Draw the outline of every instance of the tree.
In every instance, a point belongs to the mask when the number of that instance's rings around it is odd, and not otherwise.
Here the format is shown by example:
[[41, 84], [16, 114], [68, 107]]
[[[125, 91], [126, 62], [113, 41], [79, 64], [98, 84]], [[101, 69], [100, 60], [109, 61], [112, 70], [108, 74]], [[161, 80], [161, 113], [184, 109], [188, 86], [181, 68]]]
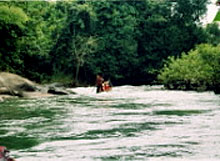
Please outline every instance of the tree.
[[138, 39], [138, 53], [140, 60], [140, 70], [138, 75], [142, 75], [144, 80], [148, 80], [149, 83], [155, 80], [156, 76], [163, 65], [168, 56], [179, 56], [183, 52], [187, 52], [198, 44], [202, 43], [206, 41], [204, 32], [202, 28], [197, 25], [201, 16], [205, 13], [206, 9], [206, 0], [199, 1], [197, 0], [185, 0], [187, 1], [177, 0], [172, 1], [166, 0], [168, 1], [162, 1], [142, 2], [142, 6], [137, 6], [140, 17], [139, 31], [141, 36]]
[[134, 79], [133, 74], [134, 74], [134, 70], [137, 66], [137, 46], [136, 35], [137, 31], [136, 28], [137, 24], [136, 13], [135, 8], [126, 2], [122, 2], [116, 1], [112, 2], [108, 1], [103, 1], [97, 2], [97, 1], [92, 3], [95, 13], [97, 13], [96, 29], [93, 33], [99, 38], [100, 42], [98, 47], [98, 51], [94, 54], [92, 54], [91, 60], [86, 62], [84, 70], [90, 74], [93, 75], [101, 71], [106, 77], [111, 77], [115, 84], [119, 84], [124, 82], [130, 80]]
[[24, 30], [26, 21], [27, 23], [28, 17], [21, 8], [13, 6], [9, 6], [4, 4], [2, 6], [0, 3], [0, 33], [1, 37], [0, 42], [0, 70], [5, 71], [9, 71], [13, 72], [19, 69], [19, 65], [22, 64], [21, 56], [19, 53], [19, 42], [21, 37], [24, 36]]
[[79, 70], [84, 64], [86, 60], [89, 56], [90, 53], [94, 53], [96, 51], [97, 47], [97, 39], [94, 38], [90, 36], [91, 37], [87, 37], [78, 35], [72, 39], [72, 54], [75, 64], [75, 80], [76, 84], [78, 84], [78, 80]]
[[[1, 26], [0, 31], [6, 35], [1, 44], [0, 54], [2, 58], [0, 68], [9, 70], [20, 74], [36, 81], [40, 81], [49, 78], [53, 75], [66, 75], [77, 80], [85, 80], [85, 82], [92, 82], [94, 76], [97, 72], [101, 72], [107, 77], [111, 77], [112, 81], [117, 85], [124, 84], [142, 84], [151, 83], [156, 77], [163, 65], [165, 60], [170, 56], [178, 57], [183, 52], [187, 53], [198, 44], [206, 42], [218, 45], [218, 31], [215, 27], [211, 26], [204, 29], [199, 26], [200, 17], [205, 13], [207, 0], [188, 0], [184, 1], [180, 0], [148, 1], [150, 0], [137, 1], [133, 0], [129, 1], [112, 1], [104, 0], [100, 1], [36, 1], [32, 2], [26, 1], [21, 2], [19, 1], [1, 2], [0, 7], [5, 6], [9, 8], [0, 10], [9, 10], [14, 7], [19, 10], [28, 18], [22, 18], [18, 24], [19, 17], [14, 22], [10, 21], [7, 25], [2, 24], [7, 20], [3, 20], [6, 14], [2, 14], [0, 18]], [[13, 14], [11, 11], [7, 11], [8, 14]]]
[[215, 23], [211, 23], [213, 24], [208, 24], [206, 28], [205, 27], [205, 31], [207, 35], [206, 38], [207, 36], [207, 42], [210, 44], [212, 44], [216, 46], [216, 45], [220, 44], [220, 32], [219, 25]]
[[[92, 32], [93, 28], [93, 24], [96, 18], [96, 16], [91, 5], [89, 3], [71, 2], [70, 4], [66, 4], [70, 6], [68, 10], [68, 15], [61, 33], [56, 43], [50, 53], [52, 60], [53, 68], [53, 72], [55, 75], [60, 73], [62, 72], [68, 75], [74, 75], [72, 71], [76, 70], [75, 74], [75, 77], [78, 81], [78, 75], [79, 67], [82, 66], [84, 59], [85, 61], [84, 56], [90, 53], [92, 49], [93, 44], [94, 46], [95, 39]], [[87, 61], [89, 61], [88, 58]]]
[[51, 67], [50, 62], [51, 58], [49, 53], [53, 47], [56, 43], [58, 38], [59, 38], [67, 17], [67, 10], [68, 4], [59, 2], [37, 1], [24, 1], [20, 2], [16, 1], [13, 1], [9, 3], [12, 5], [18, 6], [25, 11], [29, 18], [24, 29], [26, 34], [22, 38], [20, 42], [20, 54], [22, 57], [23, 62], [22, 65], [22, 69], [20, 69], [20, 73], [24, 76], [34, 80], [38, 82], [48, 79], [51, 74]]

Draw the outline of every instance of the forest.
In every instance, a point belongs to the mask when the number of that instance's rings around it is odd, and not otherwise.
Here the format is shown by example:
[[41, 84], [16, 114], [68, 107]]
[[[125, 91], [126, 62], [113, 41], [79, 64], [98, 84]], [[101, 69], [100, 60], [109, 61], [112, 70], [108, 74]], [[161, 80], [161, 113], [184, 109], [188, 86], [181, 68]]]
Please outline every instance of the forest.
[[[94, 84], [95, 74], [102, 72], [106, 80], [110, 78], [114, 85], [130, 84], [134, 85], [164, 83], [168, 84], [173, 81], [182, 79], [187, 82], [198, 78], [185, 78], [177, 76], [177, 78], [167, 78], [174, 73], [168, 71], [169, 65], [167, 64], [186, 57], [188, 53], [193, 53], [200, 50], [200, 48], [204, 48], [205, 52], [216, 47], [219, 49], [220, 35], [218, 25], [212, 24], [205, 27], [199, 22], [206, 12], [206, 7], [209, 0], [163, 0], [159, 1], [149, 0], [140, 0], [112, 1], [108, 0], [92, 1], [76, 0], [72, 1], [14, 1], [0, 2], [0, 71], [5, 71], [18, 74], [40, 83], [59, 81], [67, 82], [71, 85]], [[208, 69], [198, 75], [205, 74], [200, 83], [206, 83], [203, 79], [211, 82], [214, 78], [207, 75]], [[210, 58], [219, 58], [219, 54], [216, 50], [217, 54], [211, 54]], [[210, 52], [201, 56], [208, 57]], [[185, 67], [191, 63], [185, 61]], [[206, 63], [199, 62], [202, 67]], [[218, 65], [220, 61], [215, 61]], [[185, 73], [179, 73], [181, 76]]]

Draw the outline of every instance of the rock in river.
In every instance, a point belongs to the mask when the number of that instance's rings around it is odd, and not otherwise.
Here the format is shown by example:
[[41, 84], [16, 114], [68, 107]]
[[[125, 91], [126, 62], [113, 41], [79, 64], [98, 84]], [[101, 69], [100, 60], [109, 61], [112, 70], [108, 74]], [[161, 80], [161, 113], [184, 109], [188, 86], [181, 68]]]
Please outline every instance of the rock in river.
[[0, 101], [2, 101], [5, 99], [13, 97], [29, 97], [27, 98], [34, 97], [44, 97], [56, 95], [65, 95], [70, 94], [67, 90], [59, 88], [53, 87], [47, 88], [49, 87], [44, 87], [27, 79], [15, 74], [4, 72], [0, 72]]

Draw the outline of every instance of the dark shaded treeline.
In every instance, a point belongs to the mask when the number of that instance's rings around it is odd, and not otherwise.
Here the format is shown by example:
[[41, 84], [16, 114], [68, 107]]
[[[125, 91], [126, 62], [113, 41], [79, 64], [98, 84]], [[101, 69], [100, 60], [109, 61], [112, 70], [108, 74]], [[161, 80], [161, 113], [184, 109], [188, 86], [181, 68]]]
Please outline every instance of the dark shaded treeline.
[[124, 84], [145, 84], [154, 82], [158, 74], [168, 56], [178, 56], [183, 52], [187, 52], [193, 48], [198, 44], [209, 42], [210, 38], [209, 33], [198, 24], [201, 17], [206, 11], [207, 0], [199, 0], [153, 1], [148, 0], [138, 1], [104, 1], [66, 1], [50, 2], [40, 1], [18, 2], [0, 2], [0, 33], [1, 37], [0, 48], [0, 70], [13, 72], [22, 75], [38, 82], [64, 79], [90, 83], [94, 82], [94, 75], [99, 72], [102, 72], [106, 78], [110, 78], [115, 85]]

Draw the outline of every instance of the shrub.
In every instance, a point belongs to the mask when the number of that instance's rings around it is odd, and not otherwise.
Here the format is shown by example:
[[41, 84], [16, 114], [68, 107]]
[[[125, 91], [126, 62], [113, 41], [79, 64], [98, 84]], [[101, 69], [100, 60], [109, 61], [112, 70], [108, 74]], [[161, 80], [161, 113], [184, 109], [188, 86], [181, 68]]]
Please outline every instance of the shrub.
[[219, 77], [220, 79], [220, 45], [216, 47], [208, 44], [202, 44], [198, 46], [197, 45], [196, 49], [190, 51], [188, 54], [184, 53], [183, 52], [180, 58], [169, 57], [167, 62], [163, 69], [161, 71], [158, 77], [158, 78], [167, 88], [176, 89], [188, 89], [186, 90], [194, 89], [198, 90], [199, 89], [212, 89], [216, 86], [220, 84]]

